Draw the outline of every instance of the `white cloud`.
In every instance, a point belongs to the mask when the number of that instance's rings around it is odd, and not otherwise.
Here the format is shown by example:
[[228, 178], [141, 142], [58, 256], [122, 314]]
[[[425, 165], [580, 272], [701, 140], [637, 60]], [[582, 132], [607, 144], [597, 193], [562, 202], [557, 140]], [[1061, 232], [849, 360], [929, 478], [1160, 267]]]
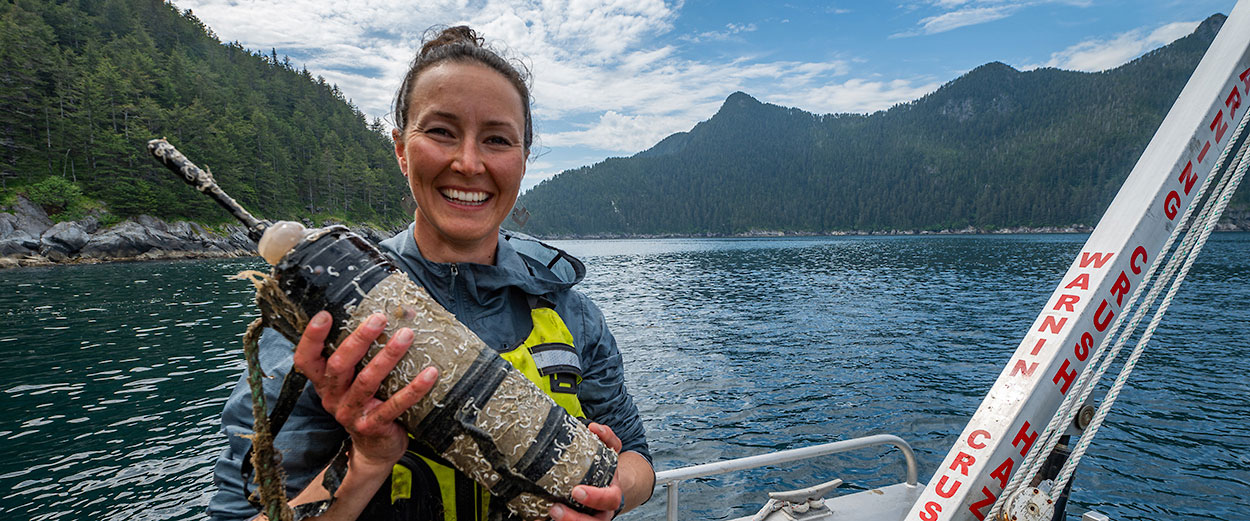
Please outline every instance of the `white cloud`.
[[852, 79], [839, 84], [824, 85], [785, 95], [769, 97], [767, 101], [787, 106], [797, 106], [814, 113], [869, 113], [885, 109], [897, 104], [917, 99], [937, 89], [941, 84], [937, 82], [921, 83], [906, 80], [874, 81], [859, 79]]
[[[414, 3], [408, 0], [376, 0], [353, 2], [347, 7], [319, 0], [272, 2], [268, 0], [179, 0], [179, 8], [190, 8], [225, 41], [239, 40], [245, 47], [266, 52], [272, 47], [339, 87], [366, 115], [385, 118], [398, 85], [428, 26], [466, 24], [475, 28], [507, 56], [521, 58], [533, 72], [534, 115], [540, 155], [547, 146], [549, 153], [528, 167], [534, 182], [561, 170], [587, 164], [580, 162], [597, 153], [628, 154], [643, 150], [673, 132], [682, 131], [711, 116], [732, 91], [745, 91], [763, 100], [817, 112], [870, 112], [916, 98], [936, 88], [935, 84], [906, 80], [885, 81], [853, 78], [850, 60], [834, 58], [815, 61], [769, 61], [768, 57], [744, 56], [728, 60], [698, 61], [682, 52], [680, 39], [671, 34], [680, 4], [658, 0], [445, 0]], [[730, 36], [758, 30], [754, 24], [730, 24], [716, 33]]]
[[[292, 55], [295, 67], [306, 66], [314, 76], [320, 75], [339, 87], [366, 114], [376, 117], [385, 117], [392, 97], [424, 29], [437, 21], [457, 20], [455, 2], [423, 2], [419, 8], [400, 0], [373, 1], [347, 6], [334, 2], [306, 0], [277, 3], [265, 0], [179, 0], [176, 4], [179, 8], [190, 9], [224, 41], [239, 41], [246, 47], [266, 52], [273, 47], [280, 54]], [[430, 20], [426, 23], [406, 23], [415, 20]]]
[[927, 0], [920, 5], [913, 3], [901, 6], [910, 11], [935, 10], [939, 13], [927, 16], [919, 20], [917, 28], [891, 35], [891, 38], [907, 37], [937, 34], [968, 26], [977, 25], [1006, 18], [1023, 8], [1038, 5], [1055, 3], [1083, 7], [1091, 5], [1090, 0]]
[[543, 144], [551, 147], [578, 145], [588, 145], [599, 149], [622, 153], [632, 153], [648, 148], [670, 134], [690, 129], [691, 124], [684, 117], [678, 116], [644, 115], [628, 115], [609, 110], [595, 123], [578, 130], [550, 133], [544, 137]]
[[[602, 70], [580, 78], [581, 83], [572, 88], [573, 79], [551, 86], [554, 92], [565, 86], [564, 99], [543, 103], [539, 108], [549, 119], [558, 119], [555, 114], [565, 111], [584, 113], [597, 111], [586, 102], [595, 99], [597, 106], [608, 107], [594, 123], [577, 125], [571, 130], [545, 133], [541, 144], [552, 147], [583, 146], [619, 153], [632, 153], [648, 148], [672, 133], [687, 130], [716, 111], [728, 94], [739, 90], [754, 94], [764, 101], [818, 113], [872, 112], [918, 98], [936, 89], [940, 83], [905, 80], [879, 81], [852, 79], [833, 84], [832, 78], [846, 75], [849, 69], [847, 62], [822, 63], [800, 62], [779, 62], [752, 64], [706, 64], [686, 63], [624, 74], [620, 71]], [[615, 93], [609, 97], [578, 98], [581, 93], [596, 90]]]
[[480, 5], [454, 0], [415, 3], [405, 0], [376, 0], [346, 4], [308, 0], [276, 3], [265, 0], [179, 0], [178, 8], [191, 9], [225, 41], [241, 41], [246, 47], [259, 50], [278, 49], [279, 53], [309, 57], [295, 62], [339, 85], [367, 115], [384, 116], [400, 80], [428, 27], [468, 23], [493, 42], [507, 42], [506, 55], [530, 57], [537, 62], [545, 58], [595, 65], [605, 63], [633, 48], [648, 35], [669, 30], [674, 11], [661, 0], [615, 0], [605, 3], [582, 0], [488, 0]]
[[680, 39], [694, 43], [706, 41], [724, 41], [732, 38], [739, 33], [748, 32], [753, 32], [757, 30], [757, 26], [753, 23], [743, 24], [735, 24], [731, 23], [726, 25], [726, 29], [721, 31], [710, 31], [699, 33], [693, 36], [685, 36]]
[[[1172, 42], [1193, 32], [1200, 22], [1195, 21], [1170, 23], [1154, 29], [1141, 28], [1120, 34], [1108, 40], [1087, 40], [1052, 54], [1049, 60], [1043, 66], [1091, 72], [1099, 71], [1117, 67], [1139, 56], [1147, 51]], [[1025, 68], [1036, 68], [1036, 66], [1029, 66]]]
[[1017, 7], [1013, 6], [998, 6], [996, 7], [981, 7], [958, 10], [923, 19], [920, 23], [922, 34], [934, 34], [949, 31], [957, 28], [989, 22], [1007, 17]]
[[921, 19], [918, 23], [919, 27], [913, 30], [892, 34], [891, 38], [907, 37], [942, 33], [963, 27], [985, 23], [1008, 17], [1015, 11], [1020, 8], [1023, 4], [962, 7], [967, 1], [939, 1], [936, 5], [941, 8], [958, 8], [954, 10]]
[[[846, 61], [815, 62], [705, 63], [673, 59], [654, 61], [622, 57], [621, 66], [588, 68], [562, 63], [535, 62], [538, 80], [535, 85], [536, 113], [537, 118], [554, 121], [580, 114], [599, 114], [596, 122], [569, 130], [545, 134], [543, 144], [551, 147], [581, 145], [618, 153], [634, 152], [647, 148], [673, 132], [686, 130], [714, 113], [729, 93], [741, 90], [766, 98], [770, 93], [802, 92], [828, 83], [832, 78], [846, 74], [851, 69]], [[649, 64], [643, 67], [627, 66], [641, 62]], [[798, 103], [799, 108], [808, 108], [806, 103]], [[794, 100], [807, 99], [796, 95]]]

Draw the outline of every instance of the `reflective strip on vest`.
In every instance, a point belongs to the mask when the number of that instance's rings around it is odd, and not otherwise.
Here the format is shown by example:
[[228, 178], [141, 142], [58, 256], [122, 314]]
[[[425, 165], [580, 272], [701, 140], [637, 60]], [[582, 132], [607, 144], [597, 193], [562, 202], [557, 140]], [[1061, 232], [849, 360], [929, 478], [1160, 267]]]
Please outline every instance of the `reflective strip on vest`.
[[562, 344], [545, 344], [529, 348], [540, 376], [547, 376], [559, 372], [569, 372], [581, 376], [580, 357], [569, 346]]

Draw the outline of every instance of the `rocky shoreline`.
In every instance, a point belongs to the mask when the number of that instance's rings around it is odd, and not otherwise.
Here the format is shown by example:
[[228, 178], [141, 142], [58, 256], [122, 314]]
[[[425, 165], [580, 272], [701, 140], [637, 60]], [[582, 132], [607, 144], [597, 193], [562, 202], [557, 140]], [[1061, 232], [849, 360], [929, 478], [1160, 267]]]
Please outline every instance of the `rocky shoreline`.
[[[80, 220], [54, 223], [39, 206], [19, 196], [8, 212], [0, 212], [0, 269], [21, 267], [127, 261], [247, 257], [257, 255], [255, 245], [248, 239], [245, 229], [239, 225], [228, 225], [216, 233], [196, 223], [183, 221], [168, 223], [152, 216], [140, 216], [103, 229], [97, 217], [89, 216]], [[353, 231], [376, 243], [392, 234], [365, 227], [352, 227]]]
[[[927, 230], [877, 230], [873, 231], [851, 230], [837, 230], [825, 232], [807, 232], [764, 230], [756, 230], [732, 234], [707, 233], [701, 234], [601, 234], [540, 236], [544, 239], [561, 240], [631, 239], [702, 238], [765, 238], [790, 237], [868, 236], [956, 235], [1044, 234], [1087, 234], [1093, 231], [1093, 226], [1077, 224], [1066, 226], [1016, 227], [985, 229], [971, 226], [957, 229]], [[1250, 211], [1234, 211], [1230, 210], [1216, 227], [1216, 232], [1239, 231], [1250, 231]]]
[[[247, 237], [245, 228], [230, 224], [217, 233], [196, 223], [183, 221], [168, 223], [152, 216], [140, 216], [103, 229], [97, 217], [89, 216], [81, 220], [54, 223], [42, 208], [19, 195], [9, 212], [0, 212], [0, 269], [33, 266], [129, 261], [248, 257], [257, 255], [255, 246]], [[660, 234], [611, 234], [580, 236], [551, 236], [546, 239], [602, 239], [711, 238], [758, 238], [781, 237], [988, 234], [1037, 233], [1090, 233], [1093, 228], [1084, 224], [1062, 227], [1016, 227], [988, 230], [971, 227], [945, 230], [837, 231], [818, 233], [759, 230], [736, 234], [708, 234], [692, 235]], [[1250, 231], [1250, 211], [1229, 211], [1216, 231]], [[350, 227], [354, 232], [376, 243], [395, 234], [366, 227]]]

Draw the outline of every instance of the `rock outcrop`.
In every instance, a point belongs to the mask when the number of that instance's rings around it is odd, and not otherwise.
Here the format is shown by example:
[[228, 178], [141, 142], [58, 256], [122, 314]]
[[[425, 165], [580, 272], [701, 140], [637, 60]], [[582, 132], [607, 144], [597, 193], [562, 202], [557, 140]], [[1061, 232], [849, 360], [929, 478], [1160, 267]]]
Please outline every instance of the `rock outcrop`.
[[62, 262], [83, 248], [91, 238], [90, 233], [98, 228], [98, 221], [92, 216], [80, 222], [62, 222], [54, 225], [43, 233], [40, 238], [40, 245], [38, 253], [56, 262]]
[[13, 213], [0, 212], [0, 255], [5, 257], [25, 255], [39, 250], [41, 243], [40, 239], [44, 232], [53, 227], [53, 222], [41, 208], [23, 197], [19, 196], [13, 208]]
[[[215, 232], [195, 223], [183, 221], [171, 223], [144, 214], [102, 230], [98, 217], [90, 216], [80, 220], [56, 223], [37, 205], [20, 196], [9, 212], [0, 212], [0, 269], [62, 263], [92, 263], [114, 261], [201, 258], [239, 257], [256, 255], [255, 246], [241, 225], [229, 225]], [[366, 227], [352, 226], [351, 230], [376, 244], [393, 234]]]
[[82, 263], [140, 259], [230, 257], [255, 255], [255, 248], [240, 226], [226, 227], [223, 233], [214, 233], [195, 223], [185, 222], [169, 223], [151, 216], [141, 216], [102, 230], [97, 216], [89, 216], [81, 220], [54, 223], [40, 207], [19, 196], [9, 212], [0, 212], [0, 268], [59, 263]]

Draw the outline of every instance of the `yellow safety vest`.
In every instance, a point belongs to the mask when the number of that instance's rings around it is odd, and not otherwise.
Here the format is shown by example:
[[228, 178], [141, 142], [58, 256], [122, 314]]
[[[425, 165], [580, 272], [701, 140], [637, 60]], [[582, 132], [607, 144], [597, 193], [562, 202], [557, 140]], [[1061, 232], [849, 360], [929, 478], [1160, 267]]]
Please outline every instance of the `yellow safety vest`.
[[[531, 301], [532, 330], [523, 343], [500, 355], [570, 414], [578, 418], [586, 418], [576, 393], [582, 378], [580, 359], [574, 347], [572, 335], [562, 319], [546, 301], [539, 299]], [[444, 521], [474, 521], [486, 519], [491, 496], [486, 489], [448, 465], [430, 451], [420, 450], [420, 443], [414, 443], [400, 463], [394, 466], [391, 478], [391, 503], [411, 499], [415, 471], [438, 481]]]

